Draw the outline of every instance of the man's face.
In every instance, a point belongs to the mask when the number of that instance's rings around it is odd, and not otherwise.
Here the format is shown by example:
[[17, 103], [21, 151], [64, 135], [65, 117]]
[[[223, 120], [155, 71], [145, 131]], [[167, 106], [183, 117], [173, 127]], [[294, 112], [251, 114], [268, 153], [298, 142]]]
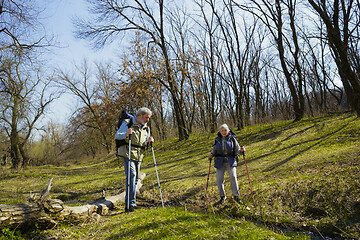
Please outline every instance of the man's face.
[[141, 114], [137, 117], [139, 118], [137, 119], [139, 123], [143, 125], [147, 123], [148, 122], [149, 122], [151, 115], [147, 114]]

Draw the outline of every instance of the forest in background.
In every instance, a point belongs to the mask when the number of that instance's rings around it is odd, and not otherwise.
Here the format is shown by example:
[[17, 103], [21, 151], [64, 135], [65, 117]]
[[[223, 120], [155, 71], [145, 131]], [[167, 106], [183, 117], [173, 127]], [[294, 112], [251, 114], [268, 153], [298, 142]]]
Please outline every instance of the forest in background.
[[[352, 111], [359, 116], [360, 108], [359, 1], [338, 1], [310, 0], [306, 1], [278, 0], [244, 1], [224, 0], [152, 1], [87, 0], [90, 19], [73, 19], [77, 38], [89, 40], [96, 49], [115, 42], [120, 47], [126, 44], [117, 62], [78, 63], [71, 69], [55, 69], [39, 59], [42, 54], [55, 46], [56, 40], [40, 31], [41, 6], [36, 6], [37, 1], [15, 0], [2, 0], [0, 4], [0, 110], [0, 133], [2, 165], [10, 164], [12, 169], [21, 169], [29, 165], [62, 164], [85, 155], [94, 157], [100, 153], [114, 151], [114, 135], [118, 117], [123, 108], [133, 113], [141, 106], [149, 107], [153, 112], [151, 123], [152, 133], [156, 141], [177, 137], [179, 141], [187, 140], [192, 132], [216, 132], [218, 124], [226, 122], [234, 129], [242, 129], [249, 125], [290, 119], [298, 121], [307, 116], [318, 116], [334, 112]], [[58, 98], [65, 92], [72, 94], [78, 100], [79, 106], [66, 125], [52, 122], [40, 127], [40, 121]], [[38, 139], [34, 138], [35, 133], [42, 136]]]

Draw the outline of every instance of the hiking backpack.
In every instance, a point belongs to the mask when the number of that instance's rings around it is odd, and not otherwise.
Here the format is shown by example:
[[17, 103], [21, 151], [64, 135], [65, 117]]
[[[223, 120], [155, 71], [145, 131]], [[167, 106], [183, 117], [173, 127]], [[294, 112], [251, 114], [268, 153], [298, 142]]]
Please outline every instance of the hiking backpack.
[[[132, 124], [133, 124], [132, 119], [132, 117], [135, 117], [135, 115], [127, 112], [128, 111], [122, 110], [121, 115], [119, 117], [117, 125], [117, 130], [119, 129], [123, 122], [124, 121], [127, 119], [129, 119], [130, 120], [127, 126], [129, 127], [127, 128], [131, 128]], [[116, 145], [116, 153], [118, 150], [118, 148], [122, 146], [127, 144], [125, 140], [126, 139], [119, 140], [115, 139]]]

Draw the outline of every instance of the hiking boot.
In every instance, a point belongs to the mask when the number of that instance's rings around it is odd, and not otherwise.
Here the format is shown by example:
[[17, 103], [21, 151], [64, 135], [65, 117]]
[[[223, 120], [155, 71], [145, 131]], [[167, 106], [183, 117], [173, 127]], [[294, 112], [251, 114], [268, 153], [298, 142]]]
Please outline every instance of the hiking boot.
[[125, 208], [125, 212], [132, 212], [138, 208], [135, 206], [130, 206], [129, 208]]
[[243, 203], [239, 198], [238, 196], [234, 196], [235, 203], [236, 202], [240, 204], [243, 205]]
[[227, 196], [222, 196], [219, 201], [215, 203], [215, 205], [219, 205], [224, 204], [226, 197]]

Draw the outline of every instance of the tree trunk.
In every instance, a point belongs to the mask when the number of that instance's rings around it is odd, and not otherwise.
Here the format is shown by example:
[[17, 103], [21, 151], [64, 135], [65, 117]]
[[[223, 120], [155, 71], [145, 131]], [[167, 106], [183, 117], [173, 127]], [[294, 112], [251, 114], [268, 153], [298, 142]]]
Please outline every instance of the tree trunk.
[[[360, 116], [360, 81], [352, 67], [349, 58], [349, 40], [350, 36], [348, 27], [349, 27], [351, 15], [355, 15], [356, 9], [352, 8], [353, 1], [346, 2], [344, 1], [335, 1], [332, 7], [327, 8], [326, 4], [319, 4], [311, 0], [307, 0], [315, 10], [326, 25], [328, 39], [330, 47], [333, 51], [335, 60], [349, 103], [352, 111], [356, 112], [358, 117]], [[342, 18], [338, 20], [340, 11], [342, 15]], [[339, 26], [339, 22], [342, 22], [342, 27]], [[348, 7], [344, 5], [348, 3]], [[342, 4], [342, 6], [338, 5]]]
[[[18, 228], [27, 229], [35, 227], [42, 229], [52, 228], [62, 221], [80, 221], [89, 217], [96, 217], [107, 214], [108, 212], [125, 199], [125, 192], [118, 195], [106, 197], [104, 196], [100, 200], [88, 205], [72, 207], [73, 206], [66, 206], [60, 199], [50, 199], [49, 196], [50, 190], [52, 186], [52, 178], [44, 192], [40, 197], [33, 196], [28, 204], [20, 204], [16, 205], [14, 204], [10, 205], [0, 204], [0, 228]], [[145, 173], [140, 173], [139, 179], [136, 190], [139, 191], [142, 185], [142, 181], [145, 177]]]
[[13, 129], [10, 136], [10, 155], [12, 163], [12, 168], [15, 169], [19, 169], [21, 166], [22, 161], [23, 163], [22, 155], [20, 149], [19, 141], [19, 137], [17, 132], [16, 129]]
[[352, 111], [356, 112], [358, 117], [360, 116], [360, 82], [353, 70], [352, 70], [349, 62], [347, 58], [347, 52], [344, 50], [340, 49], [338, 55], [335, 60], [336, 64], [337, 64], [340, 77], [342, 82]]
[[300, 105], [300, 100], [298, 96], [298, 93], [294, 84], [290, 73], [287, 67], [284, 51], [283, 38], [282, 27], [283, 25], [281, 15], [281, 9], [280, 2], [281, 1], [277, 0], [275, 2], [277, 10], [278, 15], [277, 30], [277, 38], [276, 40], [280, 59], [282, 68], [292, 97], [293, 108], [295, 116], [295, 121], [298, 121], [302, 119], [304, 115], [304, 113], [303, 109]]
[[30, 203], [32, 204], [9, 205], [0, 204], [0, 227], [3, 228], [5, 227], [10, 228], [34, 228], [36, 223], [40, 228], [50, 228], [56, 225], [56, 222], [50, 218], [48, 214], [45, 213], [43, 207], [36, 203]]
[[173, 96], [173, 94], [172, 94], [173, 98], [174, 108], [176, 120], [178, 128], [179, 139], [180, 141], [185, 140], [187, 140], [189, 137], [188, 131], [187, 130], [185, 121], [184, 116], [183, 108], [176, 97]]

